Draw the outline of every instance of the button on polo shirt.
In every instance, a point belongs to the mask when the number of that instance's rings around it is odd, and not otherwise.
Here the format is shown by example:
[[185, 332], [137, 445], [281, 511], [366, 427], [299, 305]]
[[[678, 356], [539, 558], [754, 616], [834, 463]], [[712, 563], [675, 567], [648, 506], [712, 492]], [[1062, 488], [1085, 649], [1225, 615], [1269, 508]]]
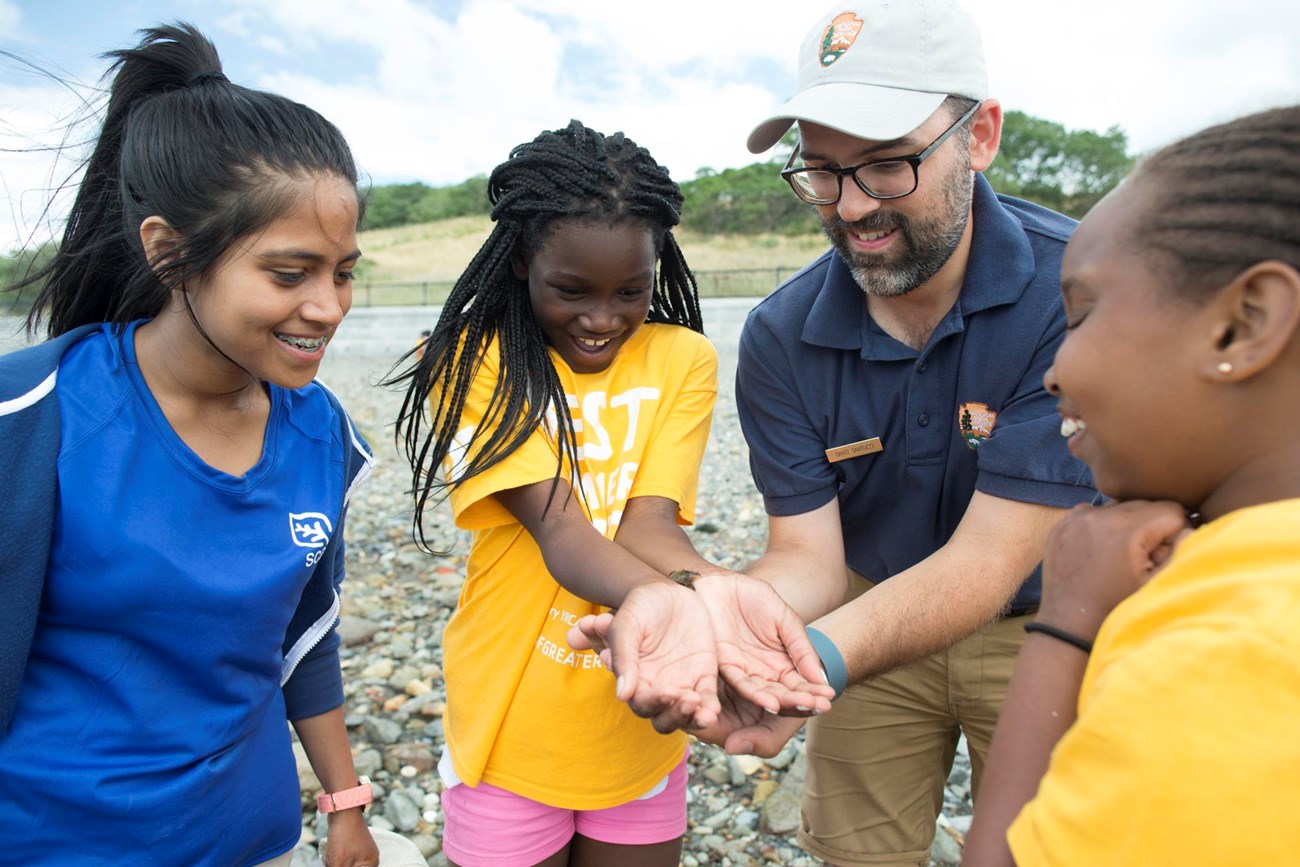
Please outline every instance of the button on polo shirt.
[[[838, 496], [848, 566], [873, 581], [883, 581], [930, 555], [950, 538], [976, 490], [1002, 498], [1065, 508], [1094, 499], [1095, 493], [1087, 468], [1066, 450], [1053, 400], [1043, 389], [1042, 378], [1065, 332], [1059, 289], [1060, 258], [1074, 221], [1026, 202], [995, 195], [982, 176], [976, 176], [972, 244], [962, 291], [920, 352], [892, 338], [870, 318], [862, 292], [839, 256], [830, 250], [753, 309], [742, 332], [737, 378], [737, 402], [754, 478], [770, 515], [787, 516], [813, 511]], [[832, 461], [825, 450], [873, 439], [881, 440], [881, 450]], [[1025, 610], [1038, 603], [1037, 571], [1017, 595], [1013, 608]]]

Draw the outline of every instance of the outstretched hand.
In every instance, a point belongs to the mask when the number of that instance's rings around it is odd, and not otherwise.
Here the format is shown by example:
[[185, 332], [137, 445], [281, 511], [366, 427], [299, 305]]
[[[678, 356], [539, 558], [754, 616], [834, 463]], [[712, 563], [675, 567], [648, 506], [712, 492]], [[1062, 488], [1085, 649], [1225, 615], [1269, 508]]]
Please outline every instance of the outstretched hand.
[[695, 579], [695, 589], [708, 608], [717, 642], [718, 673], [739, 698], [771, 713], [795, 716], [807, 716], [829, 711], [834, 691], [826, 682], [819, 657], [809, 641], [800, 618], [767, 582], [734, 572], [715, 572]]
[[568, 633], [568, 642], [576, 649], [599, 649], [602, 662], [616, 674], [616, 697], [626, 702], [635, 714], [649, 718], [657, 731], [666, 732], [681, 728], [700, 729], [716, 724], [720, 708], [716, 687], [718, 664], [715, 638], [708, 611], [699, 596], [688, 589], [666, 581], [641, 585], [629, 593], [615, 615], [584, 616]]

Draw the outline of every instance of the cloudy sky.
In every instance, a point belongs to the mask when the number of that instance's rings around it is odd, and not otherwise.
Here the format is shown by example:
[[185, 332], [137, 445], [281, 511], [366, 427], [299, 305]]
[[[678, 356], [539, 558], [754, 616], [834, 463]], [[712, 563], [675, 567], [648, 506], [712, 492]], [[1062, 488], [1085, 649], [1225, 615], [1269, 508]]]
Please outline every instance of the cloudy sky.
[[[703, 167], [720, 169], [756, 161], [743, 147], [748, 130], [790, 94], [799, 39], [825, 10], [823, 0], [172, 0], [0, 0], [0, 50], [15, 53], [72, 81], [93, 86], [104, 68], [101, 52], [133, 43], [136, 28], [176, 18], [192, 21], [216, 43], [232, 81], [286, 94], [321, 111], [343, 129], [372, 182], [454, 183], [491, 169], [515, 144], [576, 117], [603, 131], [624, 130], [685, 181]], [[1099, 0], [1053, 4], [1035, 0], [965, 0], [983, 26], [992, 92], [1004, 105], [1079, 128], [1123, 127], [1136, 151], [1150, 149], [1209, 123], [1262, 107], [1300, 101], [1300, 5], [1286, 0]], [[51, 183], [72, 168], [41, 154], [3, 151], [58, 143], [58, 125], [75, 104], [72, 93], [0, 56], [0, 252], [30, 231]]]

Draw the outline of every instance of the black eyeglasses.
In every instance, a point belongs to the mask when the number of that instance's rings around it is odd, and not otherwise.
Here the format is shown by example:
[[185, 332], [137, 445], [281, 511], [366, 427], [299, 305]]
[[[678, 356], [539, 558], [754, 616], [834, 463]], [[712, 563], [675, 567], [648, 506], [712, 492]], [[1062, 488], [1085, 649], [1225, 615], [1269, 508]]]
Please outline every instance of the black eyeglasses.
[[845, 168], [792, 168], [800, 154], [800, 147], [796, 147], [781, 174], [799, 198], [813, 205], [829, 205], [837, 203], [841, 197], [843, 178], [851, 176], [859, 188], [869, 196], [881, 200], [895, 199], [907, 196], [917, 189], [919, 182], [919, 166], [979, 110], [982, 103], [976, 103], [923, 150], [917, 154], [872, 161]]

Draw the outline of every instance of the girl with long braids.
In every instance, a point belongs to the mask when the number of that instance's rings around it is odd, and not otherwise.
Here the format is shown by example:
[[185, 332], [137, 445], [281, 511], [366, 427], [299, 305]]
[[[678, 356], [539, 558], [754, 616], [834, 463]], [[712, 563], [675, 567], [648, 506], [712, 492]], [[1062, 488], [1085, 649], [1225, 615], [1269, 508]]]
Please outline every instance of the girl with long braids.
[[[455, 285], [420, 360], [399, 377], [409, 385], [399, 424], [413, 468], [417, 534], [428, 505], [448, 490], [458, 526], [473, 531], [465, 585], [443, 638], [447, 697], [443, 851], [457, 865], [677, 865], [685, 826], [686, 735], [657, 733], [688, 723], [705, 727], [718, 719], [717, 677], [770, 710], [827, 710], [829, 692], [797, 617], [788, 607], [755, 629], [737, 612], [711, 603], [739, 584], [763, 611], [776, 609], [771, 585], [714, 567], [697, 554], [680, 526], [693, 520], [698, 475], [716, 393], [716, 352], [703, 333], [695, 284], [670, 229], [680, 221], [681, 191], [647, 151], [620, 134], [605, 136], [576, 122], [516, 147], [488, 179], [496, 228]], [[638, 672], [623, 672], [615, 690], [597, 652], [569, 649], [565, 635], [580, 618], [612, 609], [672, 611], [668, 622], [656, 622]], [[637, 691], [663, 699], [653, 719], [638, 718], [619, 700]]]
[[347, 496], [369, 471], [372, 457], [334, 397], [313, 379], [331, 337], [349, 308], [360, 206], [353, 156], [338, 129], [315, 111], [282, 97], [228, 82], [213, 44], [187, 24], [146, 29], [137, 47], [112, 53], [110, 100], [55, 259], [30, 283], [43, 283], [27, 325], [32, 333], [45, 321], [50, 340], [0, 358], [0, 588], [0, 836], [4, 863], [30, 865], [287, 865], [302, 832], [300, 790], [286, 717], [291, 721], [326, 793], [329, 867], [375, 867], [380, 855], [361, 813], [371, 791], [355, 774], [342, 712], [343, 695], [335, 632]]
[[1044, 382], [1058, 405], [1070, 449], [1089, 464], [1109, 505], [1075, 509], [1048, 538], [1041, 609], [1020, 654], [992, 746], [964, 865], [1230, 865], [1296, 863], [1295, 781], [1300, 755], [1300, 447], [1300, 105], [1263, 112], [1204, 130], [1159, 151], [1086, 216], [1069, 242], [1061, 269], [1068, 333]]

